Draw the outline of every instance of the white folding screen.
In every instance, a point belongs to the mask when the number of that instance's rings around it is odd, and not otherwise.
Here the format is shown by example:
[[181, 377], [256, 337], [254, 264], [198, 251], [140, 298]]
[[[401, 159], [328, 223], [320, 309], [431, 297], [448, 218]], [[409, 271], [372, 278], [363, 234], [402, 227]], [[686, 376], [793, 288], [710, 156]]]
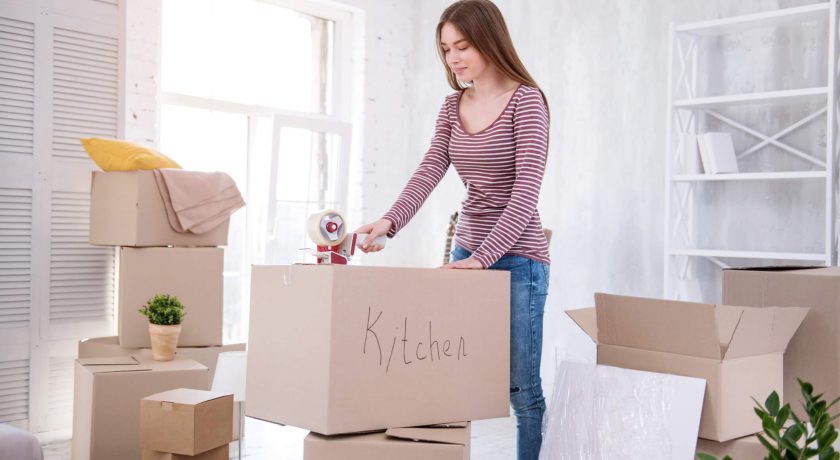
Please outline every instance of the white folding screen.
[[90, 173], [95, 167], [78, 143], [81, 137], [119, 137], [121, 133], [121, 85], [120, 6], [116, 1], [76, 0], [51, 1], [7, 0], [0, 2], [0, 423], [10, 423], [36, 431], [70, 428], [72, 409], [72, 375], [76, 341], [83, 337], [110, 334], [114, 328], [114, 250], [87, 245]]

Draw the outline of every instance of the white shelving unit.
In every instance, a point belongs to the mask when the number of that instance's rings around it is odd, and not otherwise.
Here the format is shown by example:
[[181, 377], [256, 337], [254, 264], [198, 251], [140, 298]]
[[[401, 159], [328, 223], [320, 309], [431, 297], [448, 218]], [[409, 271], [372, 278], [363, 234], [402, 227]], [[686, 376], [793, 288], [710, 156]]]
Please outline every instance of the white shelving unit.
[[[793, 264], [836, 264], [837, 238], [835, 234], [835, 211], [837, 144], [837, 127], [838, 108], [836, 101], [837, 60], [837, 0], [822, 3], [734, 17], [671, 26], [668, 75], [668, 127], [667, 131], [664, 275], [664, 297], [669, 298], [691, 297], [691, 289], [684, 291], [680, 288], [684, 281], [692, 281], [689, 275], [691, 263], [703, 258], [722, 268], [728, 268], [739, 259], [761, 259], [771, 261], [789, 261]], [[824, 248], [823, 252], [757, 251], [699, 247], [694, 233], [696, 189], [699, 185], [738, 181], [753, 183], [760, 181], [804, 181], [819, 181], [825, 192]], [[701, 41], [710, 36], [730, 35], [766, 27], [801, 25], [816, 20], [827, 20], [826, 75], [825, 86], [705, 97], [697, 97], [698, 51]], [[681, 136], [686, 133], [697, 133], [700, 117], [709, 117], [758, 139], [757, 143], [736, 156], [740, 160], [770, 145], [810, 163], [813, 171], [749, 172], [733, 174], [707, 174], [685, 173], [686, 160], [682, 157]], [[780, 106], [808, 101], [820, 108], [772, 135], [765, 134], [721, 113], [721, 109], [736, 106], [769, 104]], [[779, 140], [808, 123], [825, 122], [825, 155], [814, 155]]]

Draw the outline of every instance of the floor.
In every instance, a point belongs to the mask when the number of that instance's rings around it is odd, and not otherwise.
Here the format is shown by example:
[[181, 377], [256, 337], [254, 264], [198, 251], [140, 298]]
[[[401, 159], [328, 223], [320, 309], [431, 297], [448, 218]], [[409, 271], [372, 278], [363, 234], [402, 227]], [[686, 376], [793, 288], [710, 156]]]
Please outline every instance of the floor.
[[[278, 425], [250, 418], [246, 419], [242, 458], [250, 460], [298, 460], [303, 458], [303, 439], [308, 432], [302, 429]], [[471, 458], [486, 460], [509, 460], [515, 458], [515, 419], [510, 418], [477, 421], [472, 424]], [[40, 436], [44, 451], [44, 460], [70, 460], [69, 431], [51, 433]], [[231, 446], [231, 458], [237, 458], [238, 446], [235, 441]]]

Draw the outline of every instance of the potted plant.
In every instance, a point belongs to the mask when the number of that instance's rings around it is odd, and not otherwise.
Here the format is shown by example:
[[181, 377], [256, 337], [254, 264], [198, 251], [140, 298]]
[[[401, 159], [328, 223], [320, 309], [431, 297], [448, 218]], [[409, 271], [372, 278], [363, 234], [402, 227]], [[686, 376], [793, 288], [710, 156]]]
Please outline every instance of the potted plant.
[[[774, 390], [762, 406], [757, 400], [755, 411], [761, 420], [764, 431], [756, 435], [769, 454], [764, 459], [775, 460], [793, 460], [817, 458], [821, 460], [840, 460], [840, 453], [836, 452], [833, 446], [838, 437], [838, 433], [833, 423], [840, 415], [830, 415], [830, 409], [839, 402], [840, 397], [829, 402], [823, 399], [823, 394], [814, 394], [813, 385], [797, 378], [804, 401], [803, 406], [807, 419], [801, 419], [794, 413], [789, 404], [781, 406], [779, 395]], [[714, 456], [704, 453], [698, 453], [699, 460], [717, 460]], [[734, 460], [727, 455], [723, 460]]]
[[153, 359], [160, 361], [173, 361], [184, 314], [184, 307], [176, 296], [156, 294], [138, 311], [149, 319], [149, 329]]

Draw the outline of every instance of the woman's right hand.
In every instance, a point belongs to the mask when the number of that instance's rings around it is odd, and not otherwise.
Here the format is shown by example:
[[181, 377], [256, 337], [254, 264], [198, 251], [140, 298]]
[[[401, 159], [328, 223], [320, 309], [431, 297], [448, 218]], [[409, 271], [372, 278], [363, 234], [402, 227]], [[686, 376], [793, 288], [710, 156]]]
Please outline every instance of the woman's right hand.
[[362, 244], [361, 250], [366, 253], [373, 252], [377, 252], [383, 249], [383, 245], [371, 244], [375, 239], [381, 236], [387, 235], [393, 224], [390, 220], [384, 219], [380, 219], [374, 222], [364, 225], [355, 230], [355, 233], [367, 233], [368, 235], [365, 239]]

